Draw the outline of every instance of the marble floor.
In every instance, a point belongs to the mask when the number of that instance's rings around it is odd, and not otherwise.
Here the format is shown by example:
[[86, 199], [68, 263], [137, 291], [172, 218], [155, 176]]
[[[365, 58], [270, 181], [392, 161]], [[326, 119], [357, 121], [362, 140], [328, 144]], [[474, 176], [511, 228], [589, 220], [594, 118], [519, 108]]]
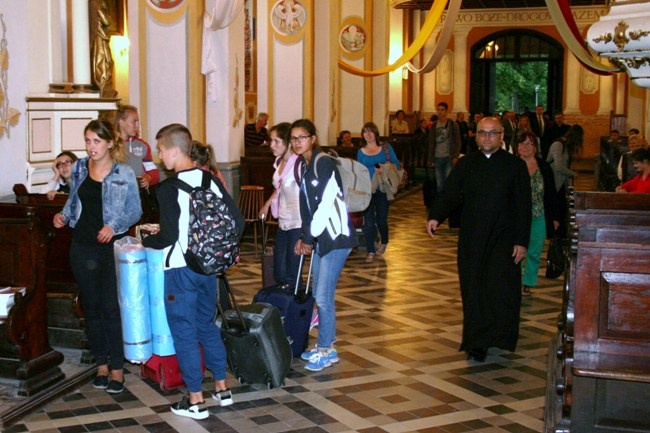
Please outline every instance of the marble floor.
[[[422, 433], [503, 432], [540, 433], [543, 428], [547, 344], [556, 330], [556, 320], [561, 308], [562, 279], [551, 280], [541, 277], [532, 297], [523, 299], [519, 345], [515, 353], [491, 349], [485, 364], [467, 360], [465, 354], [458, 351], [463, 323], [456, 263], [457, 232], [444, 227], [438, 231], [436, 240], [429, 239], [424, 228], [426, 214], [420, 191], [415, 191], [394, 202], [390, 215], [391, 240], [386, 253], [371, 264], [365, 263], [365, 250], [360, 248], [352, 253], [344, 269], [337, 291], [337, 347], [342, 361], [318, 373], [306, 372], [300, 359], [295, 359], [284, 387], [270, 390], [264, 385], [240, 384], [229, 374], [228, 383], [234, 391], [235, 405], [222, 409], [209, 396], [209, 377], [204, 386], [210, 418], [198, 421], [173, 415], [168, 408], [182, 397], [182, 388], [164, 394], [155, 382], [140, 377], [138, 365], [127, 364], [126, 392], [112, 396], [87, 384], [37, 410], [4, 431], [9, 432], [69, 433], [86, 432], [302, 432]], [[230, 281], [241, 302], [249, 302], [260, 286], [261, 274], [259, 258], [250, 246], [245, 252], [241, 263], [229, 273]]]

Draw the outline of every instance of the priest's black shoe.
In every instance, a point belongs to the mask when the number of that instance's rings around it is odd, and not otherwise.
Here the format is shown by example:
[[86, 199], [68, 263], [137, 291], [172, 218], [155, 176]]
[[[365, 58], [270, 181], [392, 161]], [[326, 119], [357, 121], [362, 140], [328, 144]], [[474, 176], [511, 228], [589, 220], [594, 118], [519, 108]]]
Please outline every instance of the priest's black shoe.
[[473, 359], [478, 362], [485, 362], [487, 356], [488, 350], [487, 348], [474, 348], [476, 349], [471, 349], [468, 353], [468, 359]]

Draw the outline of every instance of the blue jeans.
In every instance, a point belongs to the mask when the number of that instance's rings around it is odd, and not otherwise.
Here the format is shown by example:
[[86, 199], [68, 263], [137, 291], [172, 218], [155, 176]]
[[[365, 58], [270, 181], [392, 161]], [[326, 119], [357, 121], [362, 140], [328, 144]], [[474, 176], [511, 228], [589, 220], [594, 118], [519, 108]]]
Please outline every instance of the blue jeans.
[[183, 380], [190, 392], [201, 392], [203, 377], [200, 343], [203, 349], [203, 355], [206, 367], [212, 372], [215, 381], [226, 379], [226, 353], [219, 328], [214, 322], [217, 294], [217, 284], [215, 276], [197, 274], [186, 267], [169, 269], [165, 271], [165, 303], [166, 313], [174, 344]]
[[451, 171], [452, 167], [452, 162], [450, 157], [435, 157], [435, 167], [437, 187], [437, 192], [441, 192], [443, 190], [446, 179], [449, 175]]
[[389, 243], [388, 212], [390, 204], [386, 194], [378, 190], [372, 194], [370, 203], [368, 207], [364, 212], [364, 224], [363, 229], [366, 245], [367, 253], [375, 253], [375, 242], [377, 234], [377, 230], [379, 230], [380, 240], [384, 245]]
[[85, 330], [91, 351], [97, 365], [109, 365], [112, 370], [119, 370], [123, 368], [124, 359], [121, 317], [117, 291], [117, 282], [113, 243], [98, 245], [87, 245], [76, 242], [72, 242], [70, 250], [70, 263], [76, 281], [80, 289], [80, 297], [85, 316]]
[[317, 249], [313, 257], [312, 271], [314, 280], [313, 293], [318, 310], [319, 318], [317, 348], [323, 350], [331, 348], [336, 339], [335, 291], [337, 283], [344, 265], [351, 250], [351, 248], [338, 249], [332, 250], [322, 257], [318, 253], [318, 244], [316, 244]]
[[530, 287], [534, 287], [537, 285], [538, 273], [540, 265], [541, 254], [546, 236], [546, 225], [544, 215], [532, 218], [531, 229], [529, 244], [524, 261], [523, 284]]
[[273, 267], [274, 278], [278, 284], [288, 284], [294, 287], [297, 279], [300, 260], [300, 256], [295, 254], [294, 248], [301, 235], [301, 228], [287, 230], [277, 229], [274, 248]]

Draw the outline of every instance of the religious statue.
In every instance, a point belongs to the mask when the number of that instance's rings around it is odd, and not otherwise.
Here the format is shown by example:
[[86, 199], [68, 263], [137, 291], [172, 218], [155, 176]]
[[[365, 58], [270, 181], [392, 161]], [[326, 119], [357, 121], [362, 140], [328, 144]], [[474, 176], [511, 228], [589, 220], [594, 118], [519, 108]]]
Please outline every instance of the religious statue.
[[92, 40], [92, 63], [93, 83], [99, 88], [101, 97], [112, 98], [117, 96], [117, 92], [114, 88], [113, 83], [113, 66], [114, 64], [110, 48], [110, 29], [111, 20], [106, 0], [95, 0], [96, 6], [96, 25], [94, 28], [94, 36]]

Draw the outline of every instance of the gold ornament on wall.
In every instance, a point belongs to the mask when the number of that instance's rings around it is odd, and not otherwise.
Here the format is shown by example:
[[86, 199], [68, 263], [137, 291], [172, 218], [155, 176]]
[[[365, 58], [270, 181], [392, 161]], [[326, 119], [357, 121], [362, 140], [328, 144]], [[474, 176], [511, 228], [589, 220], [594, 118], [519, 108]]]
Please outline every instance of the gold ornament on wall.
[[21, 113], [16, 109], [9, 106], [8, 94], [8, 71], [9, 63], [8, 42], [6, 38], [6, 26], [4, 20], [4, 15], [0, 13], [0, 23], [2, 27], [2, 38], [0, 41], [0, 138], [6, 133], [8, 138], [10, 135], [10, 127], [15, 126], [18, 122]]

